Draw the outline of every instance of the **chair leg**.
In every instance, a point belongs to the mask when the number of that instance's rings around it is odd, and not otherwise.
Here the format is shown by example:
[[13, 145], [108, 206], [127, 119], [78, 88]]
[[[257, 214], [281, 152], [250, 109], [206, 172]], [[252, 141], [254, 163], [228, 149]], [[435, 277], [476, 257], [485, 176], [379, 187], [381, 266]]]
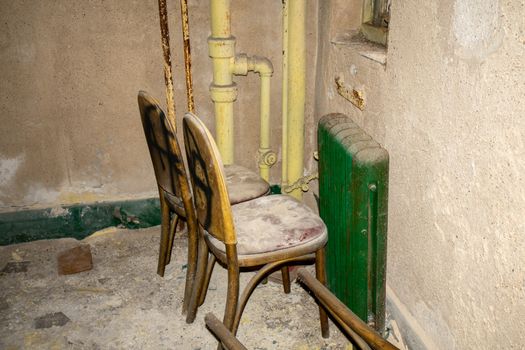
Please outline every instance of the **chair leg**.
[[187, 261], [186, 282], [183, 304], [182, 312], [183, 314], [187, 312], [194, 289], [197, 268], [198, 250], [198, 228], [193, 224], [188, 223], [188, 257]]
[[193, 323], [195, 319], [197, 311], [199, 301], [205, 279], [206, 269], [208, 261], [208, 247], [206, 243], [202, 237], [199, 240], [198, 247], [197, 270], [193, 285], [191, 296], [188, 307], [186, 318], [186, 323]]
[[170, 217], [169, 218], [170, 212], [168, 205], [165, 200], [161, 194], [160, 198], [161, 214], [161, 234], [159, 252], [159, 257], [158, 261], [157, 274], [163, 277], [165, 270], [167, 253], [169, 241]]
[[271, 272], [279, 265], [284, 262], [279, 261], [271, 263], [265, 265], [260, 269], [257, 272], [249, 281], [245, 287], [240, 298], [235, 317], [232, 330], [231, 330], [233, 335], [235, 336], [237, 332], [241, 317], [246, 305], [249, 298], [258, 284], [262, 282], [270, 272]]
[[238, 328], [243, 312], [248, 300], [256, 287], [260, 283], [265, 279], [268, 274], [274, 271], [284, 264], [288, 264], [292, 262], [308, 262], [312, 260], [312, 256], [306, 255], [299, 257], [291, 258], [266, 264], [261, 268], [257, 272], [250, 280], [245, 287], [239, 301], [232, 330], [232, 334], [236, 335]]
[[[235, 318], [237, 311], [237, 307], [239, 295], [239, 266], [237, 260], [236, 244], [226, 244], [227, 265], [228, 275], [228, 280], [227, 297], [223, 322], [226, 328], [231, 331], [233, 328]], [[218, 350], [222, 350], [223, 348], [221, 343], [219, 341]]]
[[290, 279], [289, 267], [286, 266], [281, 268], [282, 280], [284, 292], [285, 294], [289, 294], [291, 292]]
[[168, 245], [167, 250], [166, 265], [167, 265], [171, 262], [171, 258], [174, 238], [177, 226], [179, 222], [180, 217], [176, 214], [174, 213], [172, 218], [170, 221], [170, 225]]
[[216, 257], [212, 253], [208, 261], [206, 274], [203, 287], [201, 293], [199, 297], [199, 304], [197, 305], [201, 306], [204, 302], [206, 297], [210, 282], [212, 273], [216, 262]]
[[[326, 278], [325, 255], [325, 246], [316, 252], [315, 264], [316, 272], [316, 277], [322, 285], [326, 285]], [[329, 338], [329, 329], [328, 318], [326, 312], [322, 306], [323, 305], [319, 305], [319, 309], [321, 329], [321, 333], [323, 338]]]

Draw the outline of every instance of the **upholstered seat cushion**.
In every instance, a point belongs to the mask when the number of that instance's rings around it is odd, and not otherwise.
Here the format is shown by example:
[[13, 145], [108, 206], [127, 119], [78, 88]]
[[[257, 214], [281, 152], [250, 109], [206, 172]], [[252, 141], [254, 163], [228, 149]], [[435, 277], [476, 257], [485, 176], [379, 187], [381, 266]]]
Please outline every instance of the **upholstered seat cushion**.
[[241, 203], [249, 200], [263, 196], [269, 192], [269, 184], [265, 181], [256, 173], [244, 167], [235, 164], [224, 166], [225, 179], [231, 204]]
[[[265, 195], [269, 193], [269, 184], [265, 181], [256, 173], [244, 167], [235, 164], [233, 165], [228, 165], [224, 167], [225, 173], [225, 179], [229, 194], [230, 202], [232, 205], [254, 199]], [[166, 199], [171, 209], [180, 215], [185, 216], [184, 207], [181, 199], [168, 191], [164, 191]]]
[[[232, 207], [237, 238], [237, 251], [239, 255], [250, 255], [289, 249], [310, 244], [313, 251], [324, 245], [327, 240], [327, 229], [320, 217], [312, 211], [309, 207], [289, 196], [281, 195], [270, 195], [236, 205]], [[206, 232], [206, 240], [223, 253], [225, 251], [224, 244]]]

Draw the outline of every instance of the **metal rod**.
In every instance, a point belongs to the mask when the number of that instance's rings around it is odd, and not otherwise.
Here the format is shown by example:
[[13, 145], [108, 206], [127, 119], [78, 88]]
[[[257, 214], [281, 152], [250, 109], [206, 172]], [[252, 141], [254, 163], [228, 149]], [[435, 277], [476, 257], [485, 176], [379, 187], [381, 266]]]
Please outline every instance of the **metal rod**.
[[161, 43], [163, 52], [164, 64], [164, 76], [166, 88], [166, 98], [168, 119], [172, 124], [173, 127], [176, 131], [176, 123], [175, 106], [174, 97], [173, 80], [171, 59], [168, 20], [168, 16], [166, 0], [158, 0], [159, 16], [161, 35]]
[[[304, 170], [304, 147], [306, 79], [306, 0], [289, 0], [288, 6], [288, 49], [287, 53], [288, 61], [288, 94], [287, 111], [288, 116], [287, 123], [287, 132], [288, 136], [287, 149], [287, 179], [288, 183], [293, 183], [302, 177]], [[289, 194], [298, 199], [302, 199], [302, 193], [301, 189], [295, 189]]]
[[210, 93], [214, 106], [216, 142], [222, 158], [223, 163], [226, 165], [234, 163], [234, 132], [233, 103], [237, 97], [237, 86], [233, 81], [232, 66], [235, 56], [235, 38], [231, 36], [231, 23], [230, 0], [210, 0], [211, 22], [211, 35], [208, 39], [209, 54], [212, 59], [213, 67], [213, 79], [210, 88]]
[[193, 88], [191, 66], [191, 54], [190, 43], [189, 20], [188, 7], [187, 0], [180, 0], [181, 14], [181, 18], [183, 38], [184, 57], [185, 65], [186, 88], [187, 100], [187, 108], [189, 112], [193, 113], [195, 112], [193, 92]]
[[288, 0], [283, 0], [282, 27], [283, 25], [282, 42], [282, 140], [281, 163], [281, 171], [282, 175], [281, 182], [281, 188], [288, 186], [288, 108], [288, 6]]

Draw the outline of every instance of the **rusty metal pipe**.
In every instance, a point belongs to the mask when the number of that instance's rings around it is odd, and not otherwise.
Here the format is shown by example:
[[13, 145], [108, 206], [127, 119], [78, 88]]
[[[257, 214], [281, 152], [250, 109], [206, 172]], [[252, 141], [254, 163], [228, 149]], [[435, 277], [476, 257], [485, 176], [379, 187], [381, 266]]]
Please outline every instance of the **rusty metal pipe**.
[[180, 0], [181, 14], [181, 21], [183, 37], [184, 60], [185, 64], [186, 90], [187, 98], [187, 110], [192, 113], [196, 112], [195, 111], [193, 92], [193, 88], [191, 66], [191, 52], [190, 43], [189, 20], [188, 7], [187, 0]]
[[168, 14], [166, 0], [158, 0], [159, 16], [161, 35], [161, 43], [164, 61], [164, 77], [166, 88], [166, 99], [168, 119], [172, 124], [173, 127], [176, 131], [176, 123], [175, 106], [174, 97], [173, 80], [171, 59], [170, 44], [168, 20]]

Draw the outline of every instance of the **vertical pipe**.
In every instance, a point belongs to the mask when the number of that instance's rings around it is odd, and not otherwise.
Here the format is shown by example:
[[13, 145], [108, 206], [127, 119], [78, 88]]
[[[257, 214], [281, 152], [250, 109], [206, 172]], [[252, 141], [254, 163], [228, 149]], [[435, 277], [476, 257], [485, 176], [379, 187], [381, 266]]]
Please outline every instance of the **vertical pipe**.
[[260, 75], [260, 140], [258, 153], [259, 157], [258, 163], [261, 177], [265, 180], [269, 182], [270, 172], [270, 168], [276, 161], [276, 154], [270, 149], [270, 80], [273, 74], [273, 66], [270, 60], [264, 57], [253, 56], [249, 57], [245, 54], [238, 54], [235, 58], [233, 73], [237, 75], [246, 75], [250, 70]]
[[[261, 74], [260, 109], [260, 153], [270, 151], [270, 81], [271, 75], [265, 75]], [[265, 181], [269, 181], [270, 169], [270, 165], [265, 163], [263, 159], [259, 160], [260, 175]], [[260, 154], [261, 157], [264, 157], [264, 154]]]
[[211, 0], [210, 9], [211, 7], [211, 27], [212, 37], [217, 38], [229, 38], [231, 35], [231, 24], [230, 20], [231, 16], [230, 7], [230, 0]]
[[[303, 175], [304, 141], [304, 124], [305, 102], [306, 89], [305, 85], [306, 63], [306, 53], [305, 40], [306, 26], [305, 22], [306, 0], [289, 0], [288, 54], [288, 112], [288, 160], [288, 183], [293, 183], [300, 179]], [[290, 194], [297, 199], [302, 199], [302, 192], [300, 188], [294, 189]]]
[[159, 16], [161, 35], [161, 42], [164, 60], [164, 76], [166, 88], [166, 97], [168, 117], [174, 129], [176, 130], [176, 126], [175, 105], [174, 98], [173, 81], [171, 60], [169, 32], [167, 7], [166, 0], [158, 0]]
[[288, 161], [287, 163], [288, 155], [288, 102], [288, 0], [283, 0], [282, 27], [283, 27], [282, 40], [282, 139], [281, 162], [281, 188], [284, 189], [288, 184]]
[[233, 114], [233, 106], [232, 102], [215, 102], [214, 111], [216, 118], [216, 139], [218, 148], [221, 154], [221, 157], [224, 165], [228, 165], [234, 163], [234, 135], [233, 131], [234, 127]]
[[216, 140], [224, 165], [232, 164], [234, 160], [233, 106], [238, 89], [233, 81], [233, 67], [235, 52], [235, 39], [231, 36], [230, 13], [230, 0], [210, 0], [211, 18], [211, 35], [208, 41], [210, 53], [213, 63], [213, 81], [210, 87], [211, 96], [214, 103], [214, 110], [216, 122]]
[[187, 111], [194, 113], [195, 111], [194, 104], [193, 89], [191, 67], [191, 54], [190, 43], [189, 22], [189, 18], [187, 0], [180, 0], [181, 12], [181, 20], [183, 36], [184, 57], [185, 63], [186, 86], [187, 100]]

